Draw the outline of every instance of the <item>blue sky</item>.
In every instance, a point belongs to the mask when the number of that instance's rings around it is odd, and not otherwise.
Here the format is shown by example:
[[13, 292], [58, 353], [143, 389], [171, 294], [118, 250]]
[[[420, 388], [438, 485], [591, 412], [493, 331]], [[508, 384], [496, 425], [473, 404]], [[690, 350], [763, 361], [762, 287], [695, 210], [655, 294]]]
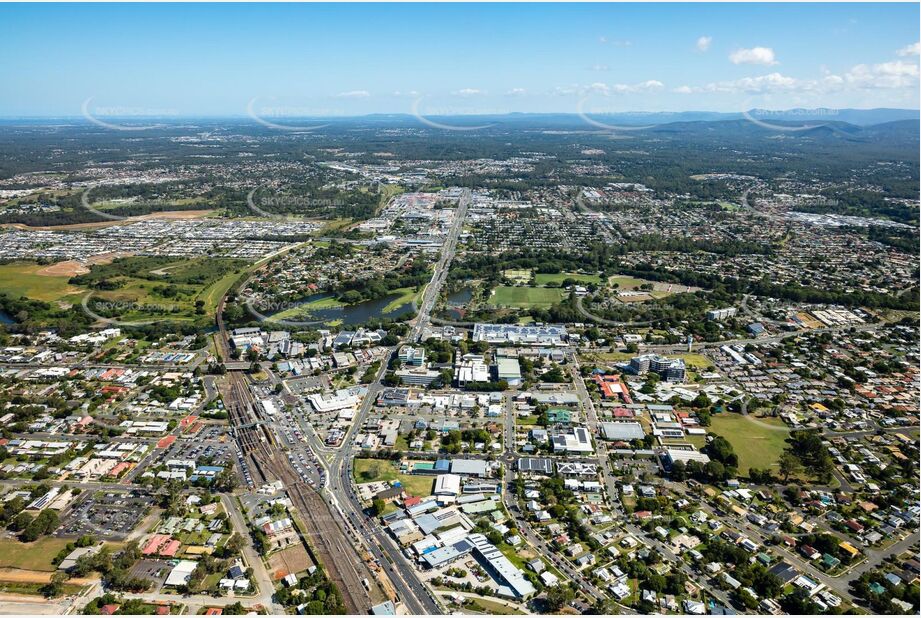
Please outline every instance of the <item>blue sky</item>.
[[695, 110], [734, 111], [756, 107], [783, 109], [795, 107], [918, 107], [919, 4], [420, 4], [252, 5], [248, 4], [0, 5], [0, 116], [80, 115], [82, 105], [97, 115], [246, 115], [248, 109], [264, 116], [340, 115], [374, 113], [439, 113], [677, 111]]

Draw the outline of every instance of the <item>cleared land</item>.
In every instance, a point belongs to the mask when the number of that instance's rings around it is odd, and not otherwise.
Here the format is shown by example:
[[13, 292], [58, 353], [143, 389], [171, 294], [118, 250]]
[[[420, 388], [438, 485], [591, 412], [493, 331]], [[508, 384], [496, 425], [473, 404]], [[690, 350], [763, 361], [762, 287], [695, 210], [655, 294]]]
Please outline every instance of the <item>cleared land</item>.
[[724, 413], [712, 416], [709, 432], [724, 437], [729, 441], [739, 458], [739, 469], [742, 474], [747, 474], [750, 468], [777, 470], [777, 461], [786, 446], [786, 438], [790, 434], [783, 422], [777, 419], [748, 417], [736, 414]]
[[70, 297], [74, 301], [84, 290], [80, 287], [69, 284], [70, 275], [59, 275], [48, 273], [48, 266], [30, 262], [15, 262], [7, 264], [0, 265], [0, 293], [6, 293], [10, 296], [16, 298], [23, 296], [31, 299], [49, 302], [61, 301]]
[[35, 571], [55, 571], [52, 561], [62, 549], [64, 549], [70, 540], [52, 537], [44, 537], [31, 543], [23, 543], [10, 539], [0, 539], [0, 567], [5, 567]]
[[494, 289], [489, 301], [489, 304], [499, 307], [528, 308], [536, 307], [545, 308], [560, 302], [565, 297], [566, 291], [556, 288], [499, 286]]

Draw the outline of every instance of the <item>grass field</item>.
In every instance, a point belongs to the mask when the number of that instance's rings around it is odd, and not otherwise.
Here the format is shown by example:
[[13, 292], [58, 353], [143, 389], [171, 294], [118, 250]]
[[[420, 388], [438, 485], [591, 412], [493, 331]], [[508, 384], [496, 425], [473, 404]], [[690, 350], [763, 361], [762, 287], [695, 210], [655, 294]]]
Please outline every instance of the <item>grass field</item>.
[[357, 482], [362, 483], [381, 481], [399, 481], [407, 492], [415, 496], [423, 497], [431, 495], [433, 488], [434, 480], [433, 476], [401, 474], [397, 466], [391, 462], [385, 460], [367, 459], [354, 459], [353, 464], [353, 471]]
[[31, 543], [23, 543], [10, 539], [0, 539], [0, 567], [5, 567], [41, 571], [54, 571], [55, 567], [51, 564], [54, 558], [71, 540], [52, 537], [43, 537]]
[[623, 289], [628, 290], [640, 287], [642, 285], [647, 282], [644, 280], [632, 277], [616, 275], [609, 277], [608, 282], [610, 285], [618, 284], [619, 289]]
[[[45, 584], [29, 582], [18, 582], [0, 581], [0, 593], [43, 596], [42, 590]], [[75, 584], [64, 584], [61, 593], [58, 597], [74, 595], [79, 593], [85, 587]]]
[[497, 307], [530, 308], [534, 307], [545, 308], [562, 301], [567, 292], [557, 288], [499, 286], [493, 290], [489, 303]]
[[571, 279], [575, 280], [581, 283], [600, 283], [600, 278], [598, 275], [574, 273], [537, 273], [534, 277], [534, 284], [544, 286], [550, 284], [561, 284], [564, 280]]
[[[115, 284], [115, 289], [102, 289], [94, 292], [91, 308], [96, 309], [96, 302], [110, 301], [105, 315], [127, 321], [141, 321], [167, 316], [172, 320], [191, 321], [205, 319], [214, 312], [221, 296], [230, 288], [243, 271], [245, 263], [239, 260], [204, 258], [129, 257], [106, 264], [93, 266], [90, 272], [79, 276], [77, 280], [82, 286], [93, 287], [104, 283]], [[196, 313], [195, 302], [201, 300], [204, 304], [204, 314]], [[122, 303], [122, 307], [111, 303]]]
[[403, 305], [412, 302], [421, 296], [423, 287], [418, 292], [412, 287], [405, 288], [400, 288], [389, 291], [392, 294], [397, 294], [401, 295], [386, 305], [383, 310], [383, 313], [388, 313], [394, 311]]
[[742, 474], [746, 474], [750, 468], [769, 469], [777, 473], [777, 461], [786, 446], [785, 441], [789, 433], [782, 420], [767, 418], [748, 418], [737, 414], [723, 413], [712, 416], [709, 432], [724, 437], [729, 441], [739, 458], [739, 469]]
[[31, 299], [52, 302], [66, 299], [70, 296], [73, 302], [85, 289], [69, 284], [70, 276], [50, 276], [38, 274], [45, 266], [31, 262], [15, 262], [13, 263], [0, 265], [0, 293], [6, 293], [10, 296], [16, 298], [23, 296]]

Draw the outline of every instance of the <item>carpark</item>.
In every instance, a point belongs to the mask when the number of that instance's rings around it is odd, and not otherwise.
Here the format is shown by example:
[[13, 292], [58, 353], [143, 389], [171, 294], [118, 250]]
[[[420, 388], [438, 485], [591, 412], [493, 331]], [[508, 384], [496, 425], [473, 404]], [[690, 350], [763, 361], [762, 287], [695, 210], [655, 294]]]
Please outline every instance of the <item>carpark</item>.
[[88, 497], [71, 510], [64, 524], [58, 532], [58, 536], [79, 536], [90, 534], [106, 539], [123, 539], [133, 530], [143, 518], [152, 503], [151, 497], [137, 492], [129, 492], [99, 491]]
[[160, 560], [142, 559], [135, 564], [129, 571], [132, 577], [141, 578], [153, 582], [158, 589], [165, 580], [171, 569], [170, 563], [166, 561]]

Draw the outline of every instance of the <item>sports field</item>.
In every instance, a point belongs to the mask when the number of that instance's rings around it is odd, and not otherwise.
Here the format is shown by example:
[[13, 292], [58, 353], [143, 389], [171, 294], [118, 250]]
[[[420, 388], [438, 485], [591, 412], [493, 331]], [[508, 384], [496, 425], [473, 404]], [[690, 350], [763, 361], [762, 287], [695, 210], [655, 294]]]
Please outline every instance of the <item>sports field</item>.
[[746, 475], [750, 468], [768, 469], [778, 474], [777, 460], [786, 446], [785, 440], [789, 434], [785, 424], [778, 419], [768, 418], [745, 417], [738, 414], [723, 413], [713, 415], [708, 432], [724, 437], [729, 441], [739, 458], [739, 472]]
[[509, 269], [504, 271], [503, 272], [503, 276], [517, 283], [528, 283], [531, 281], [533, 274], [531, 270], [523, 270]]
[[488, 303], [498, 307], [509, 307], [526, 309], [534, 307], [545, 308], [559, 302], [565, 297], [566, 292], [558, 288], [519, 287], [507, 286], [499, 286], [494, 289]]
[[567, 279], [572, 279], [582, 283], [599, 283], [600, 279], [599, 275], [576, 273], [539, 273], [534, 276], [534, 281], [536, 285], [560, 284]]

